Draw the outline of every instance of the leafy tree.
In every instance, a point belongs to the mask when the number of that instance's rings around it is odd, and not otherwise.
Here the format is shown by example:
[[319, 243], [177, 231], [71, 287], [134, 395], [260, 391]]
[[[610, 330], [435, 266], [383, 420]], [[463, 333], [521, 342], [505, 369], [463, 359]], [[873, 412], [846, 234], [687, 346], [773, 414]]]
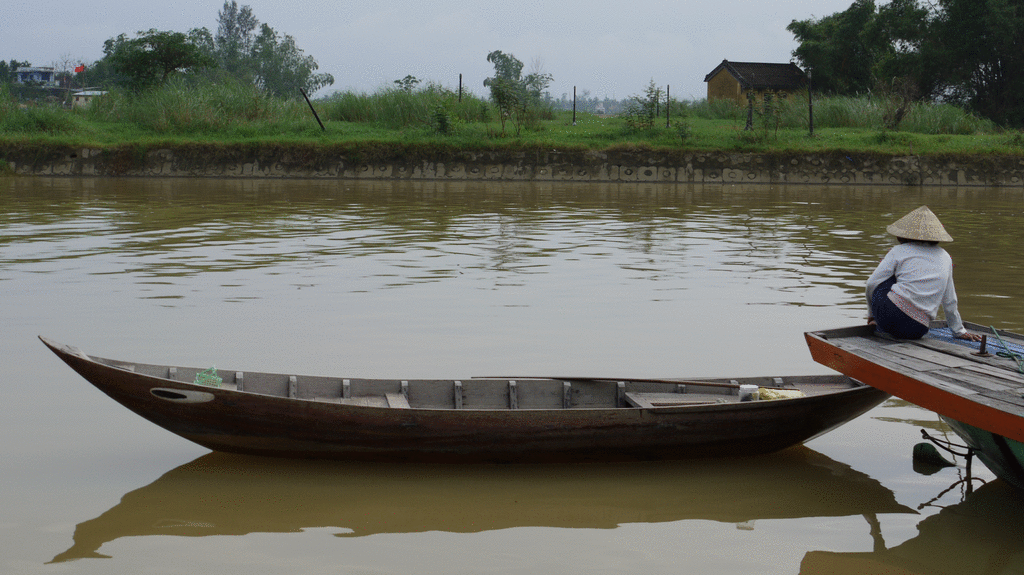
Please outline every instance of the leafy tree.
[[927, 37], [930, 13], [928, 9], [918, 5], [917, 0], [892, 0], [888, 3], [879, 7], [873, 19], [869, 21], [863, 32], [866, 44], [871, 47], [872, 73], [881, 82], [890, 82], [896, 78], [900, 78], [902, 83], [909, 86], [908, 81], [915, 83], [914, 89], [923, 95], [931, 95], [935, 90], [935, 78], [928, 74], [921, 58], [920, 50]]
[[853, 4], [845, 11], [815, 20], [792, 21], [787, 28], [800, 44], [792, 53], [803, 67], [812, 69], [814, 85], [819, 90], [840, 94], [853, 94], [866, 92], [873, 86], [872, 67], [873, 62], [872, 49], [864, 32], [876, 14], [873, 0], [854, 0]]
[[945, 97], [968, 106], [983, 116], [1005, 125], [1024, 126], [1024, 21], [1024, 0], [939, 0], [940, 9], [931, 24], [927, 41], [922, 47], [922, 58], [934, 65], [933, 72], [939, 79]]
[[0, 84], [5, 83], [13, 83], [15, 80], [15, 71], [21, 67], [31, 67], [30, 63], [26, 61], [19, 61], [12, 59], [8, 62], [0, 61]]
[[119, 77], [120, 83], [129, 88], [139, 90], [165, 82], [171, 74], [193, 72], [216, 65], [216, 63], [202, 47], [204, 36], [203, 30], [193, 30], [187, 33], [151, 30], [144, 32], [139, 32], [136, 38], [128, 38], [124, 33], [103, 43], [105, 57]]
[[218, 12], [218, 25], [217, 32], [214, 38], [216, 56], [222, 68], [228, 73], [242, 80], [252, 74], [248, 66], [253, 50], [259, 23], [249, 6], [239, 7], [236, 1], [224, 2], [222, 10]]
[[421, 81], [413, 75], [408, 75], [402, 79], [393, 81], [399, 90], [406, 92], [413, 92], [415, 88]]
[[313, 57], [304, 55], [302, 50], [297, 47], [293, 37], [287, 34], [281, 37], [268, 25], [263, 24], [259, 35], [254, 43], [252, 55], [255, 68], [255, 84], [264, 91], [277, 96], [293, 97], [302, 90], [311, 93], [322, 87], [334, 84], [333, 75], [323, 73], [319, 74], [313, 72], [318, 69], [318, 65]]
[[652, 78], [643, 95], [636, 95], [629, 98], [623, 112], [627, 128], [632, 131], [643, 131], [653, 129], [659, 112], [659, 104], [661, 91]]
[[550, 74], [543, 73], [537, 63], [534, 73], [522, 76], [523, 63], [511, 54], [505, 54], [500, 51], [491, 51], [487, 57], [487, 61], [493, 63], [495, 68], [495, 76], [484, 80], [484, 86], [490, 87], [491, 97], [498, 109], [503, 136], [506, 130], [506, 121], [511, 119], [515, 128], [516, 135], [520, 135], [522, 126], [536, 119], [536, 112], [541, 103], [541, 94], [550, 84], [553, 78]]
[[278, 96], [297, 97], [301, 89], [310, 93], [335, 82], [331, 74], [315, 73], [319, 66], [313, 57], [305, 55], [297, 46], [292, 36], [279, 34], [267, 24], [261, 24], [249, 6], [239, 6], [235, 0], [225, 2], [218, 14], [218, 29], [211, 41], [210, 52], [221, 66], [221, 71], [245, 83], [251, 83], [268, 93]]

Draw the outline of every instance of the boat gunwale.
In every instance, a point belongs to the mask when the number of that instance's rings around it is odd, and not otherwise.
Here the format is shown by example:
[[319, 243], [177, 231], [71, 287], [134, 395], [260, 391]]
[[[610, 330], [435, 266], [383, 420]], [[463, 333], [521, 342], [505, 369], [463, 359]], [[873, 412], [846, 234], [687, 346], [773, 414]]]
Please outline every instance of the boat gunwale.
[[[816, 380], [792, 383], [792, 389], [800, 390], [800, 386], [812, 387], [848, 385], [845, 389], [830, 389], [821, 393], [769, 400], [741, 401], [734, 394], [720, 394], [734, 399], [728, 401], [685, 405], [623, 406], [574, 406], [569, 408], [503, 407], [427, 407], [421, 406], [399, 407], [330, 401], [338, 398], [298, 397], [234, 389], [230, 387], [213, 386], [142, 373], [129, 368], [135, 366], [200, 371], [204, 368], [155, 364], [145, 364], [90, 355], [77, 348], [58, 343], [40, 336], [46, 346], [105, 369], [120, 371], [135, 379], [152, 381], [154, 388], [167, 388], [231, 396], [253, 397], [262, 401], [303, 402], [333, 411], [382, 411], [407, 414], [427, 412], [456, 413], [492, 412], [501, 413], [530, 413], [535, 415], [539, 412], [559, 413], [572, 412], [627, 412], [644, 411], [657, 414], [745, 409], [763, 409], [780, 401], [804, 403], [825, 396], [856, 393], [869, 386], [852, 377], [832, 374], [742, 378], [714, 378], [681, 380], [677, 383], [698, 386], [704, 383], [713, 386], [735, 380], [812, 379]], [[395, 382], [402, 381], [423, 383], [501, 381], [543, 381], [641, 382], [627, 378], [556, 378], [523, 376], [518, 378], [415, 379], [387, 378], [350, 378], [379, 382]], [[251, 374], [288, 378], [288, 374], [272, 372], [245, 372]], [[299, 378], [339, 379], [331, 376], [298, 375]], [[379, 394], [359, 397], [384, 397]], [[664, 384], [676, 383], [665, 378]]]

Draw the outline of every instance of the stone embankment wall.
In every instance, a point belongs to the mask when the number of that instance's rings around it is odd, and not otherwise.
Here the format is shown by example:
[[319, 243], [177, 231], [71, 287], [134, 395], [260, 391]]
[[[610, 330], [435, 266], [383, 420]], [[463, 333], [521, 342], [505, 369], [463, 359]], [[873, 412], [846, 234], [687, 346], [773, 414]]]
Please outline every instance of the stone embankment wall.
[[267, 150], [175, 150], [166, 148], [145, 151], [93, 149], [36, 152], [0, 150], [0, 156], [16, 174], [58, 176], [207, 177], [462, 180], [775, 184], [923, 185], [928, 186], [995, 186], [1024, 188], [1024, 156], [974, 156], [964, 157], [868, 155], [837, 152], [829, 154], [688, 152], [656, 151], [565, 151], [550, 150], [428, 153], [424, 154], [393, 154], [370, 160], [362, 153], [332, 154], [324, 150], [305, 148]]

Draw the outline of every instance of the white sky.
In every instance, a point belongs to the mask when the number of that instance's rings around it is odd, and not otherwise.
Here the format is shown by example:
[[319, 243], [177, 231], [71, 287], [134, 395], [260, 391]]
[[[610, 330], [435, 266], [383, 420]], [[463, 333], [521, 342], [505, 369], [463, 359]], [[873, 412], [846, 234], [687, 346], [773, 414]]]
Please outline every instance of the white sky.
[[[299, 48], [316, 59], [322, 72], [333, 74], [336, 84], [318, 92], [318, 96], [337, 90], [373, 91], [409, 74], [456, 89], [460, 72], [466, 89], [481, 96], [486, 94], [482, 81], [493, 74], [493, 66], [485, 60], [488, 52], [498, 50], [516, 55], [528, 72], [536, 59], [555, 78], [550, 90], [554, 98], [588, 89], [592, 96], [622, 98], [640, 94], [652, 79], [660, 86], [669, 85], [674, 99], [702, 98], [707, 94], [703, 76], [724, 59], [737, 61], [789, 62], [796, 44], [786, 27], [791, 21], [824, 16], [847, 9], [853, 0], [693, 0], [689, 1], [647, 0], [563, 3], [532, 0], [504, 0], [485, 2], [441, 0], [240, 0], [239, 5], [250, 5], [257, 20], [294, 37]], [[110, 0], [45, 0], [7, 3], [0, 13], [0, 58], [48, 66], [68, 57], [88, 63], [100, 59], [104, 40], [152, 28], [182, 32], [203, 26], [215, 33], [223, 0], [177, 0], [173, 2]]]

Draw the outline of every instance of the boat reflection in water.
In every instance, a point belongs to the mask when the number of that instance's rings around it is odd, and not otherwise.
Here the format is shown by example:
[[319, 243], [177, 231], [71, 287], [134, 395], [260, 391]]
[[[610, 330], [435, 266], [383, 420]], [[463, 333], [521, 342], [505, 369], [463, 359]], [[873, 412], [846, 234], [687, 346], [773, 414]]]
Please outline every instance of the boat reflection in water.
[[696, 519], [743, 524], [752, 520], [863, 515], [873, 525], [877, 513], [915, 513], [897, 502], [892, 492], [868, 476], [801, 445], [767, 456], [619, 464], [541, 465], [480, 465], [380, 464], [262, 458], [213, 452], [172, 470], [149, 485], [126, 494], [118, 504], [100, 516], [76, 525], [73, 547], [54, 557], [53, 562], [102, 557], [101, 546], [122, 537], [164, 535], [192, 537], [257, 533], [294, 533], [309, 528], [337, 528], [339, 537], [358, 537], [375, 534], [438, 531], [467, 533], [526, 526], [610, 529], [625, 523], [649, 523]]
[[880, 537], [876, 537], [875, 551], [840, 553], [824, 551], [812, 551], [806, 554], [801, 564], [800, 574], [859, 575], [868, 573], [950, 575], [1024, 573], [1024, 494], [1004, 481], [998, 480], [983, 485], [966, 496], [962, 502], [945, 507], [937, 514], [924, 518], [917, 526], [919, 532], [917, 536], [888, 549]]

